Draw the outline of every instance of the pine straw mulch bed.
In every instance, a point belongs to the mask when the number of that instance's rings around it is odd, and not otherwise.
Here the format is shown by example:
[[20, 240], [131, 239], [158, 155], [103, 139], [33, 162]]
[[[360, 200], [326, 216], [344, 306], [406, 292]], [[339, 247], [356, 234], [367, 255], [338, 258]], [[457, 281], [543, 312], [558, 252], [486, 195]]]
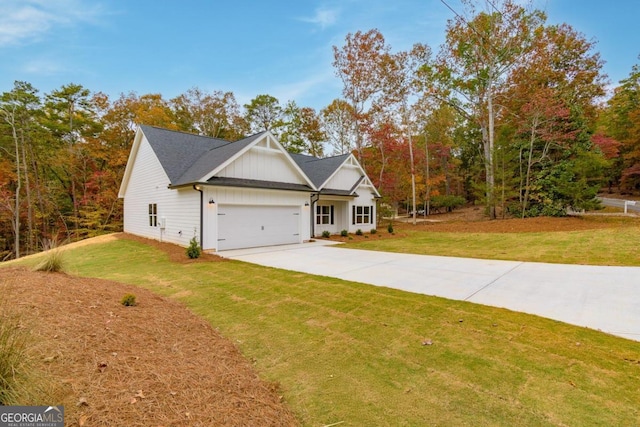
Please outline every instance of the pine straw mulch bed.
[[[4, 303], [20, 312], [31, 335], [36, 369], [43, 372], [55, 388], [59, 401], [40, 404], [65, 404], [65, 426], [285, 426], [299, 424], [278, 394], [277, 386], [260, 380], [250, 364], [230, 341], [224, 338], [205, 321], [191, 313], [177, 302], [159, 296], [145, 289], [109, 281], [74, 277], [63, 274], [39, 273], [17, 268], [2, 268], [0, 272], [0, 294]], [[138, 306], [126, 307], [119, 302], [126, 293], [135, 293]]]
[[113, 234], [114, 238], [119, 239], [126, 239], [142, 243], [164, 252], [168, 255], [170, 262], [185, 264], [207, 262], [225, 262], [229, 260], [209, 253], [203, 252], [199, 258], [193, 259], [188, 258], [186, 254], [186, 248], [170, 243], [159, 241], [121, 232]]

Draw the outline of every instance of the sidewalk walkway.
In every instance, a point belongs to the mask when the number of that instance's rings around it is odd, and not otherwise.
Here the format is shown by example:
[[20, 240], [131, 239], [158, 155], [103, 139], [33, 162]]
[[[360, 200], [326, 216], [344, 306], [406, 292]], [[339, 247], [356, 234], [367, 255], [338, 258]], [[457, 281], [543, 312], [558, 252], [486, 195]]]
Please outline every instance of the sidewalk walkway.
[[398, 289], [411, 292], [473, 302], [537, 315], [640, 341], [640, 267], [609, 267], [518, 262], [403, 254], [328, 247], [333, 242], [317, 241], [312, 243], [219, 252], [220, 256], [261, 265]]

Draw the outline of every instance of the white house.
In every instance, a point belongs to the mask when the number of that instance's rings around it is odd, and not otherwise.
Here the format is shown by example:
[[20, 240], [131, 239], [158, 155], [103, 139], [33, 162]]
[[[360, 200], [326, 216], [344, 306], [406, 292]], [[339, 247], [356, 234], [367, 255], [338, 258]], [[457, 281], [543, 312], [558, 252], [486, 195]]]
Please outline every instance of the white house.
[[124, 232], [186, 246], [194, 236], [205, 250], [222, 250], [304, 242], [326, 230], [333, 234], [345, 229], [352, 233], [359, 229], [365, 232], [375, 227], [377, 191], [356, 159], [352, 154], [320, 159], [315, 157], [288, 153], [270, 132], [264, 132], [233, 142], [148, 126], [140, 126], [137, 130], [119, 193], [124, 200]]

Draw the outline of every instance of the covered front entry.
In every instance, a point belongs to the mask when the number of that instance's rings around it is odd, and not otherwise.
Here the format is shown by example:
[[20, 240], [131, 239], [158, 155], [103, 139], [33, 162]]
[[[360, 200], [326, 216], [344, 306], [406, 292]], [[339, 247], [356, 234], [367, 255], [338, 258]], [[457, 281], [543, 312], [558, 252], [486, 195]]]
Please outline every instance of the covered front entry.
[[339, 234], [343, 230], [348, 229], [349, 224], [348, 207], [348, 201], [335, 199], [331, 200], [322, 199], [318, 201], [315, 207], [315, 214], [313, 219], [314, 223], [314, 236], [321, 236], [324, 231], [327, 231], [331, 234]]
[[297, 243], [302, 241], [300, 236], [301, 222], [301, 208], [296, 206], [251, 205], [219, 205], [218, 210], [218, 250], [222, 250]]

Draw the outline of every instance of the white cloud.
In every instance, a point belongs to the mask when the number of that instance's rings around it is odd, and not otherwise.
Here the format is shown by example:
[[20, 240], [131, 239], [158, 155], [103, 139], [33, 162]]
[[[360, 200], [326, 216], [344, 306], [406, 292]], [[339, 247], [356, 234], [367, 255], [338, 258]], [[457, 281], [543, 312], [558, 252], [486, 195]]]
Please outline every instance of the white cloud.
[[[299, 107], [311, 107], [318, 111], [322, 108], [326, 107], [333, 99], [340, 96], [341, 87], [335, 78], [331, 68], [327, 68], [310, 74], [298, 79], [291, 77], [286, 83], [276, 82], [270, 85], [266, 85], [262, 82], [253, 85], [239, 84], [229, 88], [233, 92], [237, 102], [241, 106], [247, 104], [259, 94], [268, 94], [277, 98], [282, 107], [289, 101], [295, 101]], [[212, 86], [210, 90], [220, 89], [219, 84], [216, 86]]]
[[95, 22], [96, 17], [102, 12], [101, 6], [83, 4], [83, 0], [3, 0], [0, 4], [0, 46], [10, 45], [37, 40], [59, 26], [68, 26], [83, 22]]
[[327, 67], [325, 70], [319, 70], [315, 73], [311, 74], [300, 80], [284, 84], [279, 84], [270, 89], [283, 105], [289, 100], [296, 100], [299, 106], [309, 106], [318, 109], [325, 107], [331, 100], [339, 95], [339, 89], [335, 89], [335, 78], [332, 68]]
[[333, 25], [337, 22], [339, 11], [335, 9], [317, 8], [313, 17], [306, 17], [300, 18], [301, 21], [310, 23], [319, 26], [322, 30]]
[[36, 58], [26, 63], [22, 66], [22, 70], [28, 74], [49, 75], [54, 75], [63, 73], [67, 71], [66, 67], [59, 62], [55, 60], [48, 58]]

